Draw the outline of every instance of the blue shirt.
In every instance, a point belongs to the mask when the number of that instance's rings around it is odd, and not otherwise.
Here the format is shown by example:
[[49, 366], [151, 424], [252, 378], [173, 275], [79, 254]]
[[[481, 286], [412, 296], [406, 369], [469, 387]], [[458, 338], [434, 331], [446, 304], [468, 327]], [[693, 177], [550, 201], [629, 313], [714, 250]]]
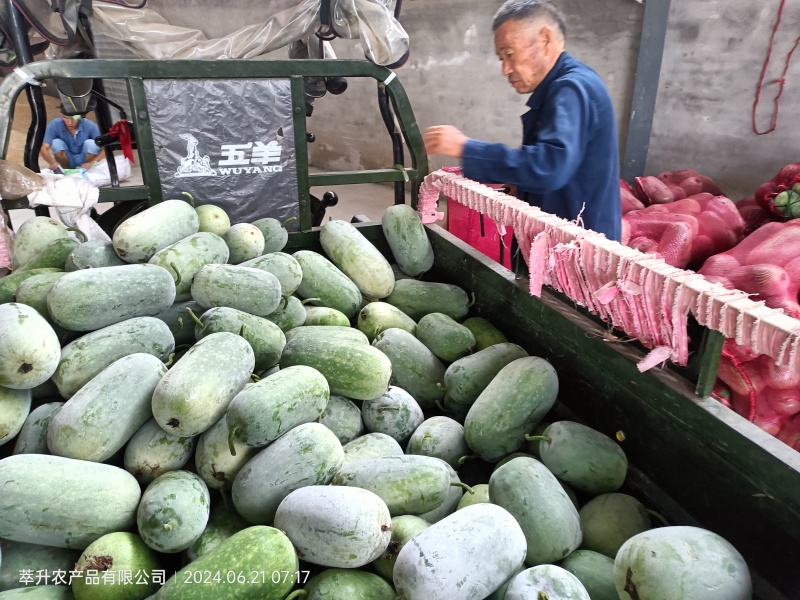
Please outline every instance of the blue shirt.
[[82, 154], [84, 143], [88, 140], [92, 140], [101, 134], [96, 123], [84, 118], [80, 119], [75, 135], [71, 134], [64, 123], [62, 118], [53, 119], [47, 126], [44, 139], [44, 143], [52, 146], [53, 140], [60, 139], [66, 144], [69, 154], [74, 155]]
[[555, 65], [526, 102], [530, 110], [522, 116], [523, 132], [523, 146], [517, 149], [470, 139], [464, 148], [462, 164], [465, 177], [487, 183], [505, 183], [517, 185], [519, 198], [547, 212], [569, 220], [575, 220], [585, 202], [581, 217], [586, 228], [603, 233], [610, 239], [619, 241], [621, 237], [621, 218], [618, 139], [616, 121], [610, 95], [598, 74], [589, 67], [563, 52]]

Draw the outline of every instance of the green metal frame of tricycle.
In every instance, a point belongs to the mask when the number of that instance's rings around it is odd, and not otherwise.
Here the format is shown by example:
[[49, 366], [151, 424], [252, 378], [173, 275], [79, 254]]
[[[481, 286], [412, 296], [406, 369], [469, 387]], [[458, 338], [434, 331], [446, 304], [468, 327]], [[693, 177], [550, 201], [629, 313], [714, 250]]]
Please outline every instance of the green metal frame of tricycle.
[[[365, 60], [285, 60], [263, 61], [235, 60], [206, 61], [184, 60], [161, 61], [147, 60], [61, 60], [38, 62], [24, 66], [25, 72], [32, 80], [41, 81], [55, 79], [124, 79], [127, 85], [144, 185], [100, 188], [100, 202], [147, 201], [152, 205], [163, 200], [148, 111], [144, 79], [250, 79], [261, 78], [288, 79], [291, 83], [301, 231], [311, 230], [312, 221], [309, 194], [310, 187], [406, 181], [411, 185], [412, 206], [416, 206], [419, 187], [428, 170], [428, 163], [419, 129], [406, 93], [399, 80], [390, 70]], [[360, 171], [309, 173], [306, 133], [304, 77], [355, 77], [372, 78], [385, 88], [392, 104], [410, 155], [411, 168], [396, 164], [390, 168]], [[0, 86], [0, 158], [6, 158], [14, 107], [17, 97], [29, 84], [20, 77], [8, 76]], [[2, 206], [7, 209], [28, 207], [26, 198], [14, 201], [2, 200]]]

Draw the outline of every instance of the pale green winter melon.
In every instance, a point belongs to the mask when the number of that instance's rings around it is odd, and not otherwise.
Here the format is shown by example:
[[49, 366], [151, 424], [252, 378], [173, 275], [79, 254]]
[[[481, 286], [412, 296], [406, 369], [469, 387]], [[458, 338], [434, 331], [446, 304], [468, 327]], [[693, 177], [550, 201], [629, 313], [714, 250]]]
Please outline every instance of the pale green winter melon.
[[435, 312], [426, 315], [419, 320], [416, 330], [416, 337], [426, 345], [437, 357], [446, 362], [451, 363], [467, 356], [475, 348], [475, 340], [471, 331], [447, 315]]
[[289, 430], [286, 434], [262, 450], [244, 466], [235, 479], [232, 491], [232, 500], [239, 514], [253, 524], [271, 524], [282, 501], [294, 490], [311, 485], [328, 485], [343, 462], [343, 452], [341, 444], [332, 432], [319, 423], [306, 423]]
[[489, 484], [479, 484], [472, 487], [472, 493], [468, 493], [464, 494], [456, 509], [460, 510], [468, 506], [475, 504], [486, 503], [490, 502], [489, 495]]
[[[250, 446], [231, 438], [226, 416], [222, 416], [214, 425], [199, 436], [195, 456], [196, 471], [208, 486], [210, 488], [230, 491], [236, 476], [245, 464], [257, 453], [258, 449]], [[231, 441], [233, 443], [235, 455], [231, 453]]]
[[315, 421], [320, 417], [328, 402], [330, 391], [325, 377], [318, 371], [310, 367], [298, 365], [283, 368], [276, 373], [242, 389], [233, 399], [227, 409], [226, 416], [228, 426], [232, 432], [232, 437], [248, 445], [258, 447], [265, 446], [277, 439], [296, 426]]
[[489, 481], [490, 501], [504, 508], [513, 515], [523, 530], [527, 543], [526, 563], [531, 566], [558, 561], [579, 547], [582, 537], [579, 514], [568, 496], [555, 477], [542, 463], [531, 458], [519, 457], [493, 471]]
[[155, 596], [156, 600], [284, 600], [297, 582], [304, 580], [305, 574], [299, 571], [298, 557], [290, 541], [284, 533], [275, 528], [264, 526], [253, 526], [236, 533], [171, 577]]
[[645, 507], [636, 499], [626, 494], [614, 493], [599, 495], [587, 502], [579, 511], [583, 536], [582, 548], [594, 551], [605, 555], [613, 559], [623, 544], [630, 538], [651, 528], [650, 516]]
[[266, 254], [279, 251], [283, 249], [288, 241], [288, 232], [284, 224], [273, 218], [262, 218], [251, 223], [260, 230], [264, 239], [265, 243], [263, 252]]
[[304, 561], [317, 565], [342, 568], [357, 568], [372, 562], [384, 553], [391, 540], [391, 518], [386, 504], [376, 495], [368, 490], [352, 487], [330, 486], [307, 486], [293, 491], [280, 503], [275, 516], [274, 526], [285, 532]]
[[57, 369], [52, 376], [52, 380], [63, 398], [68, 399], [100, 372], [117, 360], [125, 356], [136, 353], [149, 353], [166, 363], [175, 346], [174, 339], [168, 325], [157, 317], [137, 317], [90, 332], [64, 346]]
[[46, 268], [34, 269], [27, 271], [21, 271], [15, 272], [0, 278], [0, 304], [11, 302], [15, 299], [15, 295], [20, 285], [25, 281], [38, 275], [44, 274], [63, 273], [60, 269]]
[[299, 263], [292, 255], [281, 252], [273, 252], [241, 263], [241, 266], [259, 269], [269, 272], [275, 276], [279, 281], [281, 285], [281, 290], [284, 295], [290, 295], [294, 293], [301, 283], [303, 275], [302, 269]]
[[464, 429], [462, 425], [453, 419], [443, 416], [434, 416], [424, 421], [415, 429], [408, 442], [406, 453], [435, 457], [445, 461], [454, 469], [458, 469], [460, 465], [459, 460], [470, 453], [464, 438]]
[[343, 466], [333, 478], [333, 485], [355, 487], [369, 490], [379, 496], [386, 504], [392, 516], [408, 514], [419, 515], [438, 508], [445, 500], [451, 484], [450, 471], [446, 463], [436, 458], [410, 455], [388, 456], [366, 459]]
[[151, 398], [155, 387], [167, 371], [166, 366], [157, 358], [147, 353], [137, 353], [119, 359], [106, 368], [76, 393], [51, 420], [48, 428], [47, 443], [52, 454], [87, 461], [102, 462], [107, 460], [123, 447], [136, 432], [151, 416]]
[[305, 306], [306, 319], [302, 325], [309, 326], [338, 326], [349, 327], [350, 323], [345, 314], [333, 308], [321, 307]]
[[155, 419], [149, 419], [132, 437], [126, 446], [124, 457], [124, 468], [133, 475], [142, 486], [146, 486], [157, 477], [166, 472], [182, 469], [191, 458], [198, 438], [194, 437], [182, 437], [170, 434], [163, 430]]
[[225, 264], [229, 258], [229, 250], [224, 239], [214, 234], [206, 232], [200, 232], [189, 236], [161, 250], [151, 257], [148, 263], [160, 266], [172, 274], [176, 287], [175, 302], [188, 301], [191, 297], [191, 286], [193, 278], [202, 267], [208, 264]]
[[471, 406], [464, 423], [466, 442], [473, 451], [488, 462], [497, 462], [505, 456], [518, 450], [526, 441], [525, 437], [555, 404], [559, 387], [558, 377], [552, 365], [542, 358], [530, 356], [517, 359], [509, 363], [500, 370]]
[[145, 263], [158, 251], [182, 239], [199, 231], [199, 220], [195, 209], [188, 203], [181, 200], [168, 200], [158, 203], [122, 222], [113, 233], [112, 242], [119, 257], [129, 263]]
[[234, 308], [261, 317], [268, 315], [275, 311], [280, 304], [282, 291], [279, 280], [271, 273], [257, 269], [235, 265], [209, 264], [199, 270], [192, 281], [191, 292], [192, 298], [205, 308], [224, 307]]
[[239, 223], [230, 227], [222, 236], [230, 251], [230, 255], [229, 262], [236, 265], [255, 258], [261, 255], [264, 251], [264, 237], [259, 228], [251, 224], [245, 223]]
[[204, 204], [195, 208], [198, 218], [200, 232], [208, 232], [221, 236], [231, 227], [230, 219], [226, 212], [221, 208], [212, 204]]
[[423, 409], [433, 409], [436, 401], [442, 399], [444, 395], [442, 384], [445, 372], [444, 365], [423, 343], [407, 331], [397, 328], [389, 328], [378, 335], [372, 345], [388, 357], [391, 364], [391, 383], [408, 392]]
[[32, 398], [31, 390], [27, 389], [23, 390], [18, 390], [7, 388], [0, 386], [0, 446], [12, 441], [21, 431], [29, 415], [31, 406]]
[[615, 559], [615, 584], [620, 600], [685, 600], [690, 597], [705, 600], [750, 600], [752, 596], [752, 584], [749, 569], [740, 553], [726, 540], [713, 532], [694, 527], [677, 526], [659, 528], [641, 533], [628, 540], [620, 549]]
[[289, 296], [284, 298], [285, 302], [274, 311], [264, 317], [278, 326], [284, 333], [289, 330], [299, 327], [303, 325], [307, 317], [305, 308], [302, 301], [294, 296]]
[[441, 461], [448, 470], [450, 477], [450, 486], [446, 492], [444, 501], [437, 507], [430, 511], [417, 515], [429, 523], [434, 524], [456, 512], [458, 506], [464, 495], [472, 495], [471, 491], [465, 491], [465, 487], [460, 480], [456, 471], [450, 465], [443, 461]]
[[[76, 600], [143, 600], [158, 589], [158, 584], [155, 572], [159, 570], [159, 563], [153, 551], [147, 547], [139, 536], [129, 532], [114, 532], [100, 538], [88, 546], [75, 564], [75, 571], [82, 571], [81, 575], [71, 578], [70, 584]], [[93, 571], [97, 571], [97, 578], [92, 577]]]
[[49, 454], [49, 450], [47, 444], [47, 433], [50, 421], [57, 412], [64, 406], [64, 402], [50, 402], [41, 405], [31, 411], [16, 438], [13, 454]]
[[347, 444], [365, 433], [365, 429], [360, 408], [351, 400], [342, 396], [330, 395], [328, 403], [318, 421], [334, 433], [342, 444]]
[[302, 589], [308, 594], [301, 597], [307, 600], [328, 600], [332, 598], [340, 598], [350, 600], [394, 600], [395, 594], [392, 586], [379, 576], [365, 571], [346, 569], [328, 569], [311, 578]]
[[57, 325], [73, 331], [92, 331], [136, 317], [157, 315], [174, 303], [176, 291], [174, 280], [169, 271], [157, 265], [140, 264], [86, 269], [72, 272], [59, 279], [48, 294], [47, 305], [52, 319]]
[[539, 449], [543, 462], [554, 475], [579, 490], [594, 495], [613, 492], [619, 489], [625, 481], [628, 465], [626, 454], [616, 441], [602, 433], [581, 424], [569, 421], [558, 421], [550, 425], [542, 434]]
[[243, 389], [253, 371], [255, 359], [251, 346], [240, 336], [227, 332], [218, 332], [205, 337], [199, 341], [179, 360], [175, 363], [157, 385], [152, 397], [152, 412], [157, 422], [166, 432], [185, 437], [196, 436], [208, 429], [225, 413], [233, 397]]
[[[388, 388], [392, 372], [392, 364], [385, 354], [373, 347], [356, 341], [345, 341], [339, 336], [329, 336], [319, 335], [315, 333], [295, 336], [288, 340], [280, 360], [281, 369], [301, 365], [314, 368], [322, 374], [329, 384], [330, 392], [357, 400], [373, 400], [385, 393]], [[320, 327], [301, 327], [291, 331], [306, 329], [314, 331], [324, 329]], [[354, 333], [364, 337], [360, 332], [350, 330]]]
[[354, 282], [333, 263], [321, 254], [308, 250], [302, 250], [292, 254], [302, 268], [302, 280], [295, 293], [303, 299], [319, 299], [312, 302], [317, 305], [335, 309], [340, 311], [349, 319], [355, 316], [360, 309], [363, 300], [361, 292]]
[[406, 391], [396, 386], [390, 386], [388, 390], [377, 399], [363, 402], [361, 406], [361, 413], [366, 429], [373, 433], [383, 433], [389, 435], [401, 443], [408, 439], [424, 421], [423, 411], [415, 399]]
[[402, 204], [389, 207], [385, 210], [381, 221], [382, 229], [395, 259], [400, 270], [407, 275], [415, 277], [419, 276], [431, 269], [434, 261], [434, 253], [424, 227], [419, 216], [415, 210], [407, 205]]
[[33, 307], [16, 303], [0, 304], [0, 386], [20, 390], [32, 389], [48, 380], [53, 374], [58, 366], [61, 350], [58, 338], [50, 324]]
[[0, 489], [4, 490], [0, 498], [0, 537], [17, 541], [83, 550], [93, 541], [108, 533], [130, 530], [135, 524], [135, 516], [141, 493], [139, 486], [134, 477], [122, 469], [110, 465], [47, 455], [19, 454], [0, 460]]
[[357, 286], [364, 297], [375, 300], [389, 296], [394, 288], [395, 280], [390, 264], [375, 246], [353, 225], [345, 221], [331, 220], [324, 224], [320, 232], [320, 243], [326, 254]]
[[66, 238], [69, 234], [66, 228], [59, 222], [49, 217], [43, 216], [35, 216], [22, 223], [15, 235], [12, 247], [12, 263], [15, 269], [33, 258], [51, 242], [58, 239]]
[[393, 571], [397, 556], [407, 542], [417, 534], [431, 526], [431, 524], [417, 516], [409, 515], [403, 515], [392, 518], [392, 534], [390, 543], [385, 553], [379, 558], [372, 563], [374, 570], [380, 575], [390, 581], [393, 579]]
[[75, 600], [70, 587], [63, 585], [46, 584], [34, 587], [20, 588], [9, 590], [4, 592], [0, 592], [0, 600]]
[[224, 331], [240, 335], [250, 344], [254, 354], [256, 372], [275, 366], [279, 361], [286, 342], [286, 338], [280, 327], [267, 318], [259, 317], [230, 307], [216, 307], [204, 312], [199, 322], [194, 327], [195, 334], [192, 338], [198, 341], [212, 334]]
[[[398, 597], [403, 600], [430, 600], [434, 599], [463, 600], [483, 599], [507, 581], [522, 566], [525, 556], [525, 537], [516, 520], [504, 509], [489, 502], [468, 507], [458, 511], [419, 533], [406, 543], [397, 557], [393, 578]], [[453, 548], [460, 549], [454, 554]]]
[[16, 291], [16, 303], [25, 304], [37, 310], [42, 317], [52, 324], [52, 321], [47, 306], [47, 297], [51, 289], [60, 278], [64, 276], [64, 273], [43, 273], [25, 280], [19, 286]]
[[27, 262], [19, 267], [16, 272], [22, 272], [44, 268], [53, 268], [64, 269], [69, 255], [79, 244], [77, 240], [70, 238], [63, 238], [52, 241]]
[[209, 520], [203, 533], [193, 545], [185, 553], [190, 562], [202, 556], [209, 553], [227, 539], [250, 526], [233, 508], [228, 508], [222, 503], [218, 503], [211, 509]]
[[524, 570], [511, 580], [506, 591], [505, 600], [523, 600], [547, 598], [549, 600], [593, 600], [579, 579], [571, 573], [560, 567], [549, 564], [544, 564]]
[[174, 553], [187, 549], [202, 535], [209, 518], [210, 500], [208, 489], [204, 482], [195, 474], [185, 471], [176, 471], [163, 474], [152, 481], [144, 491], [137, 513], [137, 528], [147, 546], [159, 552]]
[[402, 448], [395, 439], [385, 434], [379, 433], [369, 433], [359, 437], [343, 446], [344, 455], [343, 468], [361, 460], [385, 456], [401, 456], [404, 454]]
[[[67, 583], [69, 579], [68, 573], [73, 567], [80, 554], [80, 550], [76, 550], [5, 540], [0, 540], [0, 553], [3, 557], [0, 561], [0, 592], [12, 589], [30, 587], [34, 585], [44, 585], [50, 581], [38, 580], [35, 575], [37, 571], [44, 571], [54, 575], [56, 571], [64, 572]], [[25, 573], [33, 573], [33, 581], [26, 577]], [[25, 581], [29, 582], [26, 587]]]
[[416, 335], [417, 323], [406, 315], [399, 309], [385, 302], [370, 302], [359, 313], [357, 320], [357, 325], [358, 329], [366, 334], [371, 343], [378, 335], [387, 329], [394, 328], [402, 329], [413, 335]]
[[67, 272], [84, 269], [112, 266], [121, 266], [127, 263], [117, 256], [112, 243], [101, 240], [90, 240], [77, 246], [68, 256], [64, 268]]
[[613, 558], [588, 550], [576, 550], [567, 557], [558, 565], [571, 573], [580, 580], [592, 600], [619, 600], [614, 581], [614, 562]]

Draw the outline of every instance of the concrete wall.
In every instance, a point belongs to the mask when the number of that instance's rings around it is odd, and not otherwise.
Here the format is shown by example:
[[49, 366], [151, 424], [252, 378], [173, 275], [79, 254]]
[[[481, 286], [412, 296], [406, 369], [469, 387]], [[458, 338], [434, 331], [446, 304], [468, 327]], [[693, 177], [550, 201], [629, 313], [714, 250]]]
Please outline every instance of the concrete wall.
[[[715, 179], [727, 195], [735, 201], [753, 193], [759, 184], [772, 178], [783, 165], [800, 160], [800, 139], [797, 134], [797, 121], [800, 114], [800, 56], [796, 53], [788, 74], [786, 88], [781, 102], [778, 129], [769, 135], [758, 136], [753, 133], [751, 117], [757, 83], [765, 59], [771, 33], [777, 15], [779, 0], [672, 0], [668, 35], [647, 169], [648, 173], [692, 167]], [[777, 36], [770, 69], [765, 80], [770, 83], [780, 76], [786, 57], [800, 30], [800, 4], [789, 2], [786, 7], [782, 26]], [[767, 85], [763, 92], [757, 120], [761, 130], [769, 129], [777, 85]]]

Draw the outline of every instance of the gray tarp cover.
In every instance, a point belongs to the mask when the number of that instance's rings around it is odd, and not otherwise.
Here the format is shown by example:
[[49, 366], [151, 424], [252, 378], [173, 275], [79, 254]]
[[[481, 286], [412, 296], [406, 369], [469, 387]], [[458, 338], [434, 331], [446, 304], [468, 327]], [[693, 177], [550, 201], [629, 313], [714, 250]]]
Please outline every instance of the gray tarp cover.
[[[145, 80], [149, 114], [164, 199], [183, 198], [180, 192], [189, 192], [194, 196], [196, 204], [216, 204], [227, 212], [233, 224], [269, 217], [285, 220], [299, 215], [296, 162], [290, 84], [289, 79], [181, 80], [154, 80]], [[295, 220], [286, 225], [288, 230], [298, 230], [300, 224]]]
[[[322, 26], [320, 19], [320, 0], [273, 0], [252, 11], [254, 24], [221, 38], [209, 39], [199, 30], [172, 25], [151, 9], [137, 9], [95, 2], [92, 24], [96, 31], [109, 37], [141, 58], [162, 59], [230, 59], [253, 58], [298, 42], [304, 42], [310, 47], [318, 46], [311, 41]], [[401, 60], [409, 49], [409, 37], [393, 14], [395, 0], [333, 0], [331, 4], [332, 24], [336, 34], [343, 38], [361, 40], [366, 58], [380, 65], [389, 66]]]

